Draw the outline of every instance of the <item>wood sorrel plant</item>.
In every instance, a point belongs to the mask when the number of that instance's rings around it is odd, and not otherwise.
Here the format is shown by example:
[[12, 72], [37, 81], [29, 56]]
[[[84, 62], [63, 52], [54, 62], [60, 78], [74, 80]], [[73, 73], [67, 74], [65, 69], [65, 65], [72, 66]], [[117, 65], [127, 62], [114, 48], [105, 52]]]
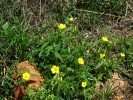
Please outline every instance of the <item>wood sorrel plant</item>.
[[33, 51], [33, 55], [34, 60], [42, 71], [42, 73], [45, 78], [45, 86], [47, 93], [47, 97], [59, 99], [59, 98], [66, 99], [80, 99], [82, 98], [90, 100], [94, 90], [96, 81], [100, 81], [105, 82], [110, 76], [111, 78], [112, 71], [118, 66], [116, 60], [117, 59], [110, 56], [110, 51], [111, 51], [110, 47], [113, 46], [112, 41], [105, 36], [100, 39], [95, 41], [94, 43], [90, 43], [86, 38], [81, 39], [81, 35], [78, 31], [73, 22], [69, 21], [65, 22], [67, 23], [59, 23], [56, 30], [52, 32], [46, 37], [44, 42], [41, 42], [41, 45], [37, 49]]
[[[41, 42], [41, 45], [37, 49], [33, 51], [33, 57], [31, 58], [35, 58], [34, 61], [37, 62], [39, 67], [41, 68], [43, 76], [45, 77], [45, 88], [47, 89], [49, 97], [66, 99], [86, 98], [90, 98], [90, 94], [94, 91], [95, 78], [93, 76], [90, 72], [90, 69], [88, 61], [88, 55], [87, 50], [88, 50], [90, 46], [90, 42], [89, 44], [86, 39], [82, 40], [81, 41], [80, 35], [78, 32], [78, 30], [72, 21], [69, 21], [65, 23], [60, 23], [57, 25], [57, 29], [53, 32], [52, 32], [46, 37], [44, 42]], [[82, 87], [82, 82], [86, 82], [87, 83], [83, 86]], [[85, 93], [89, 95], [87, 95], [85, 97]]]

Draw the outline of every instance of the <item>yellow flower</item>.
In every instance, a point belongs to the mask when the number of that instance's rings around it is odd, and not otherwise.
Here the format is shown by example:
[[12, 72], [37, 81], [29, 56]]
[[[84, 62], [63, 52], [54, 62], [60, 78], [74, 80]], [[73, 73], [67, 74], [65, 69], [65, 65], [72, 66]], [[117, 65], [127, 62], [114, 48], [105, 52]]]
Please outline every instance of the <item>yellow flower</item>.
[[58, 25], [59, 30], [60, 29], [65, 29], [66, 27], [66, 25], [61, 23]]
[[27, 81], [30, 79], [30, 74], [27, 72], [26, 72], [22, 74], [22, 78]]
[[54, 74], [58, 74], [59, 72], [59, 67], [54, 65], [51, 69], [52, 73]]
[[102, 39], [102, 41], [107, 42], [109, 42], [108, 38], [103, 36]]
[[82, 82], [81, 86], [84, 88], [87, 86], [87, 82]]
[[124, 53], [120, 53], [120, 54], [121, 57], [125, 57], [125, 54]]
[[105, 54], [100, 54], [100, 58], [104, 58], [105, 56]]
[[84, 64], [84, 59], [82, 58], [78, 58], [78, 63], [80, 64]]
[[68, 19], [70, 20], [68, 21], [73, 22], [74, 18], [72, 17]]

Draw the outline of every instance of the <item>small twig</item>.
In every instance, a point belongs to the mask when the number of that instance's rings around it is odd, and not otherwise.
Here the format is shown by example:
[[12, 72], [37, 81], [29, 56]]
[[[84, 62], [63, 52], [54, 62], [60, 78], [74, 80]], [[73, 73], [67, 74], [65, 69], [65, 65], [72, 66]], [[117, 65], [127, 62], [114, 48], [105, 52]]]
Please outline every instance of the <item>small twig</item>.
[[125, 16], [127, 16], [128, 10], [128, 6], [129, 8], [128, 3], [126, 0], [126, 7]]
[[95, 14], [108, 16], [114, 17], [118, 17], [123, 18], [126, 16], [118, 16], [106, 13], [102, 12], [99, 12], [87, 10], [75, 9], [76, 10], [82, 12], [86, 12]]
[[39, 14], [41, 17], [42, 11], [41, 0], [40, 0], [39, 4], [40, 2], [40, 10]]
[[130, 4], [126, 1], [128, 7], [129, 7], [132, 12], [133, 12], [133, 9]]

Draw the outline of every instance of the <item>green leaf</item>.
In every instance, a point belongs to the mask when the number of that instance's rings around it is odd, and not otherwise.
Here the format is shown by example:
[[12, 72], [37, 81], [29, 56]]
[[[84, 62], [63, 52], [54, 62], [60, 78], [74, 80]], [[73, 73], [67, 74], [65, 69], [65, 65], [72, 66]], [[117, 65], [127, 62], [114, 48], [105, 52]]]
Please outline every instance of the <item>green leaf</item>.
[[46, 42], [46, 44], [45, 42], [41, 48], [42, 49], [44, 49], [48, 44], [48, 42]]
[[7, 22], [2, 26], [3, 30], [7, 30], [9, 26], [9, 23]]
[[98, 80], [102, 80], [103, 76], [103, 73], [98, 76]]
[[23, 71], [27, 71], [28, 72], [29, 71], [28, 68], [19, 68], [16, 70], [20, 71], [18, 70]]
[[39, 57], [41, 57], [45, 50], [43, 49], [48, 45], [48, 41], [46, 44], [45, 42], [41, 48], [39, 55]]
[[46, 51], [46, 56], [48, 56], [53, 49], [53, 47], [52, 46], [48, 46], [45, 51]]
[[60, 54], [57, 52], [55, 52], [55, 57], [56, 57], [62, 61], [63, 61]]

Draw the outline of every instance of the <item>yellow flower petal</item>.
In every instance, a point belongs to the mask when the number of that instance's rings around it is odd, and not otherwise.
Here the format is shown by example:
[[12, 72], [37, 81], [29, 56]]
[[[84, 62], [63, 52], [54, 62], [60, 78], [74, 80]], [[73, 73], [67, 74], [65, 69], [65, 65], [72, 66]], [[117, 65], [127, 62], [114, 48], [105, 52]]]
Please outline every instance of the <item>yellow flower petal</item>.
[[100, 58], [104, 58], [105, 56], [105, 54], [100, 54]]
[[58, 74], [59, 72], [59, 67], [54, 65], [51, 69], [52, 73], [54, 74]]
[[120, 54], [121, 57], [125, 57], [125, 54], [124, 53], [120, 53]]
[[68, 21], [73, 22], [74, 20], [74, 18], [72, 17], [68, 19], [70, 20]]
[[28, 80], [30, 79], [30, 74], [27, 72], [26, 72], [22, 74], [22, 78], [27, 81]]
[[103, 40], [101, 41], [108, 42], [109, 42], [108, 38], [103, 36], [101, 39]]
[[59, 30], [60, 29], [65, 29], [66, 27], [66, 25], [61, 23], [58, 25]]
[[83, 63], [84, 65], [84, 59], [82, 58], [78, 58], [78, 63], [82, 65]]
[[82, 82], [81, 86], [84, 88], [87, 86], [87, 82]]

